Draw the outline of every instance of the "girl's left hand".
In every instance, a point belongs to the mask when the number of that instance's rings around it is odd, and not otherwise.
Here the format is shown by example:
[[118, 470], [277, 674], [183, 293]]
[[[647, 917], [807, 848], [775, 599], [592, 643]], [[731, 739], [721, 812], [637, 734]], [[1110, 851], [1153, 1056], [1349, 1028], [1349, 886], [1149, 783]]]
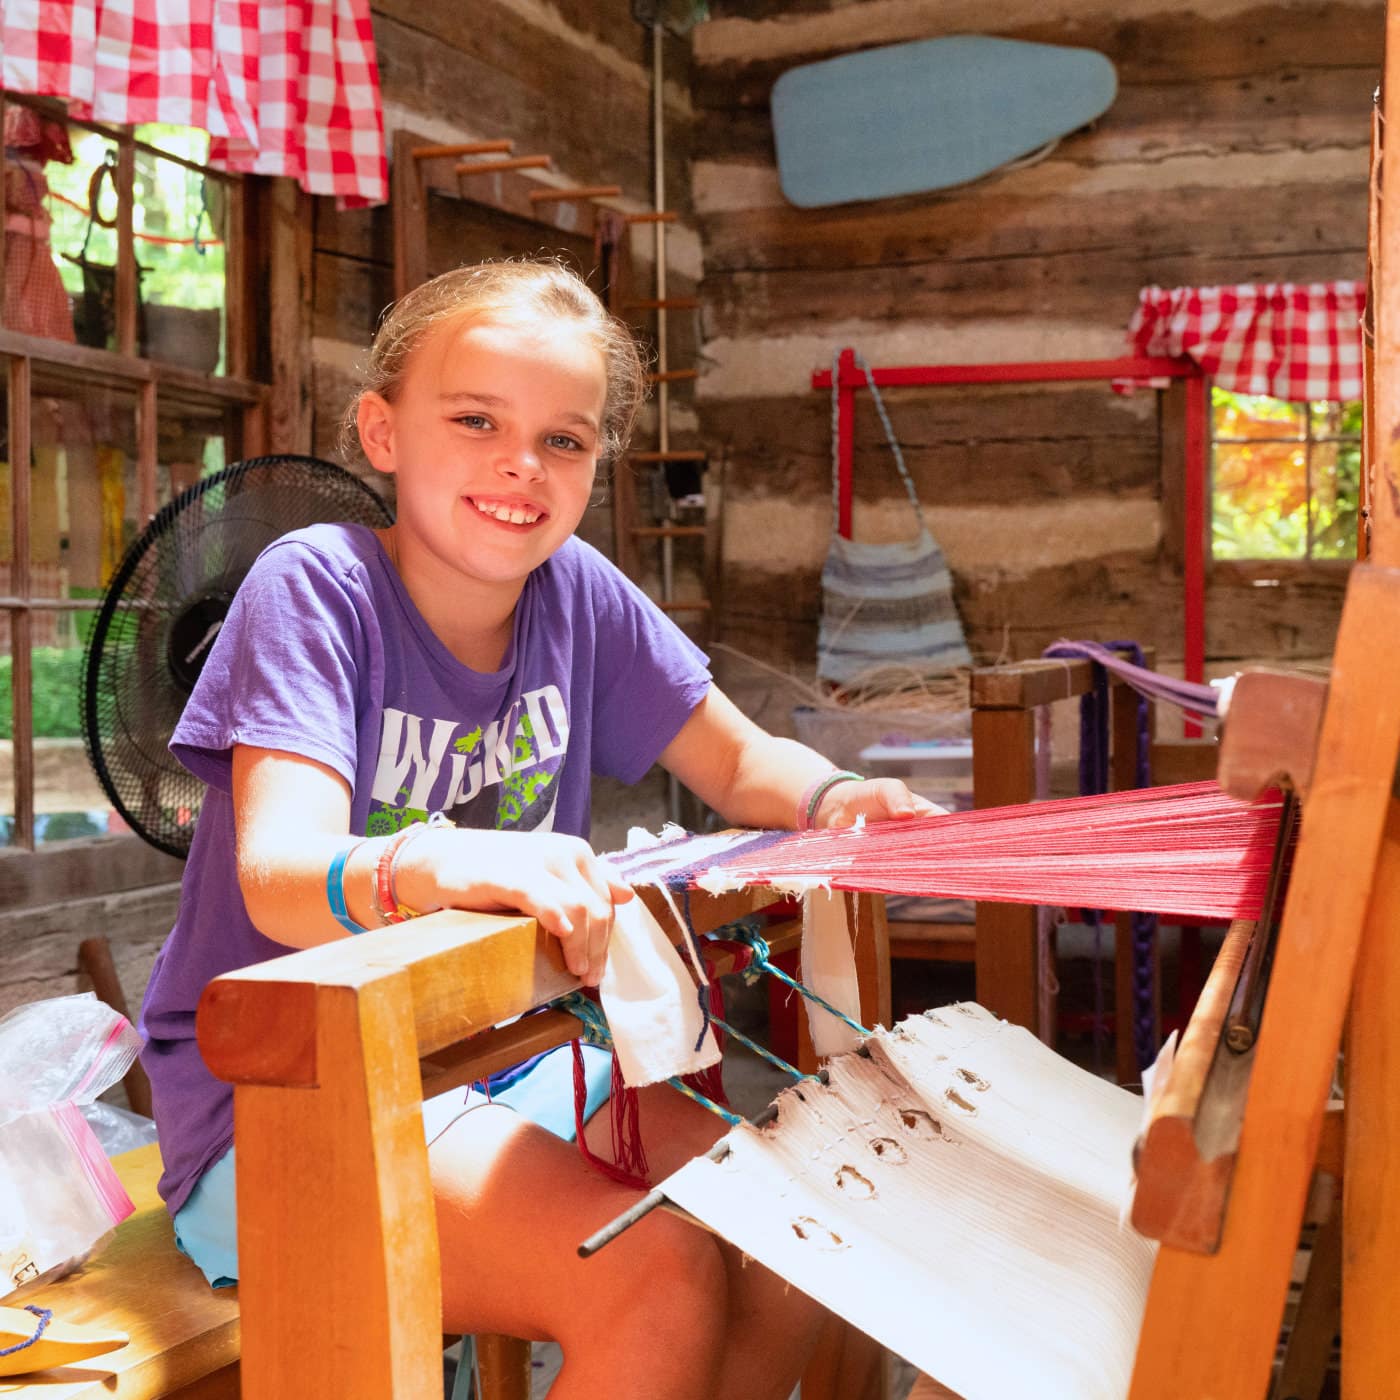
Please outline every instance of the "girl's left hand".
[[813, 824], [817, 828], [852, 827], [861, 815], [869, 822], [906, 819], [946, 814], [947, 809], [915, 794], [899, 779], [887, 778], [837, 783], [824, 794], [818, 806]]

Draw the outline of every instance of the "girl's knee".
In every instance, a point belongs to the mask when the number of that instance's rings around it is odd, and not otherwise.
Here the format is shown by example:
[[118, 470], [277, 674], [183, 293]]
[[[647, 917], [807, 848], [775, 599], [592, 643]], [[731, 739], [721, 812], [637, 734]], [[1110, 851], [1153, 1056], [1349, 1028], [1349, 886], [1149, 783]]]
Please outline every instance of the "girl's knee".
[[[706, 1232], [665, 1212], [654, 1212], [586, 1266], [588, 1313], [615, 1326], [622, 1316], [650, 1329], [668, 1330], [668, 1319], [674, 1319], [686, 1330], [702, 1336], [721, 1326], [728, 1303], [726, 1267], [718, 1242]], [[596, 1284], [589, 1276], [597, 1268]]]

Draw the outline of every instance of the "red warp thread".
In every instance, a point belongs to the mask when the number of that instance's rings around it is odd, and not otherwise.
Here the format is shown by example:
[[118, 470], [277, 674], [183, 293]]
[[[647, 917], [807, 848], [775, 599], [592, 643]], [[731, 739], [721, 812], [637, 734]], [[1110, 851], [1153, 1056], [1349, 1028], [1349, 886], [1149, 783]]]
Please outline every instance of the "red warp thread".
[[586, 1164], [612, 1181], [644, 1192], [650, 1187], [649, 1170], [641, 1137], [639, 1104], [636, 1090], [627, 1088], [622, 1081], [617, 1056], [613, 1055], [611, 1097], [613, 1163], [595, 1155], [588, 1146], [585, 1135], [585, 1112], [587, 1096], [587, 1086], [581, 1042], [575, 1038], [571, 1043], [573, 1059], [576, 1142]]
[[807, 878], [843, 891], [947, 897], [1171, 914], [1206, 920], [1258, 917], [1274, 854], [1281, 798], [1275, 789], [1248, 803], [1229, 796], [1212, 781], [870, 824], [862, 829], [830, 829], [794, 834], [751, 855], [716, 860], [712, 868], [745, 885], [760, 886]]

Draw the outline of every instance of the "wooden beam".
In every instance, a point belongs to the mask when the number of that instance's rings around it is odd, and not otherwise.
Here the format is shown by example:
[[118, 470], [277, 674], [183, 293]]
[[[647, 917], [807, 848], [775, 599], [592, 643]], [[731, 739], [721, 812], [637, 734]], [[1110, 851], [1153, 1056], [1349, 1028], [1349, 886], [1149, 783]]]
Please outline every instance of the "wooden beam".
[[[1087, 693], [1093, 686], [1092, 662], [1077, 659], [1033, 660], [986, 668], [975, 668], [970, 675], [970, 702], [974, 708], [1026, 710]], [[1015, 800], [1031, 800], [1029, 796]]]
[[[979, 900], [976, 905], [976, 1000], [994, 1014], [1037, 1033], [1039, 973], [1036, 907]], [[1034, 768], [1034, 729], [1031, 711], [1025, 708], [1000, 710], [973, 707], [973, 799], [978, 809], [1029, 802], [1034, 795], [1031, 785]]]

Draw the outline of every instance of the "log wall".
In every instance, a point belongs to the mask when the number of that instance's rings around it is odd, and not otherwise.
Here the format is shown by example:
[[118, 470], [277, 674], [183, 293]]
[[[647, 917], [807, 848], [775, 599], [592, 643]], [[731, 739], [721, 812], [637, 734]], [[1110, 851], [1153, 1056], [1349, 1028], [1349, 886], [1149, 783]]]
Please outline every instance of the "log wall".
[[[1120, 355], [1140, 287], [1364, 277], [1369, 118], [1382, 50], [1383, 6], [1374, 3], [1274, 4], [1204, 0], [1187, 10], [1160, 0], [1012, 0], [997, 6], [954, 0], [716, 0], [694, 37], [695, 205], [704, 249], [702, 435], [730, 452], [725, 528], [725, 641], [811, 676], [821, 565], [829, 530], [830, 404], [809, 388], [810, 374], [848, 344], [878, 365], [1094, 358]], [[1032, 656], [1055, 637], [1138, 637], [1169, 667], [1181, 660], [1179, 406], [1175, 397], [1064, 385], [894, 391], [887, 401], [934, 531], [948, 554], [970, 643], [979, 659]], [[824, 209], [792, 208], [779, 190], [767, 101], [774, 80], [787, 68], [875, 45], [969, 32], [1099, 49], [1117, 66], [1119, 96], [1099, 122], [1062, 140], [1048, 158], [956, 190]], [[1213, 672], [1252, 658], [1301, 663], [1329, 656], [1345, 568], [1320, 565], [1270, 570], [1214, 568], [1208, 587], [1207, 655]], [[857, 395], [856, 534], [877, 540], [909, 533], [909, 515], [867, 394]]]

